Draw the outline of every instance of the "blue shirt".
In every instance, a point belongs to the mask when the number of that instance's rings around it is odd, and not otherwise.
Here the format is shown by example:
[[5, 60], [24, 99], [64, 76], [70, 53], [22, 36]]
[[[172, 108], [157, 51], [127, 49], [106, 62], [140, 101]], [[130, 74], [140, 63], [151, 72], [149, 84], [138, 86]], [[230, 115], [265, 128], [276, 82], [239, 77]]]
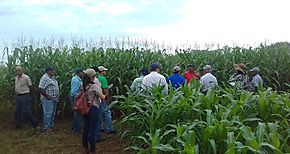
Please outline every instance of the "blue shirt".
[[183, 77], [178, 73], [174, 73], [172, 76], [168, 77], [167, 82], [169, 84], [171, 83], [173, 88], [176, 89], [177, 89], [181, 86], [185, 84], [185, 78]]
[[75, 75], [72, 79], [71, 82], [71, 86], [70, 95], [73, 96], [77, 96], [80, 92], [82, 85], [82, 81], [79, 76]]

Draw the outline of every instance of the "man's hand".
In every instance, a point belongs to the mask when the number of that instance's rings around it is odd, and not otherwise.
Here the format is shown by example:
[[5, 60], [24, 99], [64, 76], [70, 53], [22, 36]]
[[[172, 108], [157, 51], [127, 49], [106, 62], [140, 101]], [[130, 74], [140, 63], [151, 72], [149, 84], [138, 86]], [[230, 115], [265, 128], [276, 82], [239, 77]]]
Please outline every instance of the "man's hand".
[[47, 100], [51, 100], [53, 98], [51, 96], [47, 95], [46, 98]]

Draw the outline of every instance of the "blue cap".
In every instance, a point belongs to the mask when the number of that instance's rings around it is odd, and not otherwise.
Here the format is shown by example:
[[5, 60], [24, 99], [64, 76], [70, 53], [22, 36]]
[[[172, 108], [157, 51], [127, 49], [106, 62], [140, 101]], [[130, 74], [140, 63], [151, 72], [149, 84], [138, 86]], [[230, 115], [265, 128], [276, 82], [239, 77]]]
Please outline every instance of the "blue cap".
[[149, 70], [147, 68], [143, 68], [139, 71], [144, 75], [148, 75], [149, 74]]
[[157, 63], [155, 63], [151, 65], [151, 70], [156, 70], [157, 68], [161, 68], [160, 67]]
[[48, 66], [45, 70], [46, 74], [47, 72], [55, 70], [54, 68], [49, 66], [49, 68]]
[[74, 72], [77, 74], [84, 71], [84, 69], [79, 67], [78, 67], [76, 68], [75, 68]]

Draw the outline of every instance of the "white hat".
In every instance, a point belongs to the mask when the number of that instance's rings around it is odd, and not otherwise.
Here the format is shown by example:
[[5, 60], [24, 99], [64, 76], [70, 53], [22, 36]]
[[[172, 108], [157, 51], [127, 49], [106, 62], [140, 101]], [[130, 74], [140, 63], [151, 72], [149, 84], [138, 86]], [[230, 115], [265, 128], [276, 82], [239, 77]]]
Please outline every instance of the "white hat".
[[260, 69], [257, 67], [252, 68], [250, 71], [253, 72], [255, 71], [256, 72], [260, 72]]
[[90, 77], [92, 77], [96, 75], [96, 74], [95, 70], [90, 68], [90, 69], [85, 70], [85, 74]]
[[209, 65], [205, 65], [203, 68], [203, 70], [211, 70], [211, 66]]
[[182, 69], [178, 66], [174, 66], [173, 69], [174, 72], [177, 72], [181, 70]]
[[98, 68], [100, 72], [109, 70], [103, 66], [99, 66]]

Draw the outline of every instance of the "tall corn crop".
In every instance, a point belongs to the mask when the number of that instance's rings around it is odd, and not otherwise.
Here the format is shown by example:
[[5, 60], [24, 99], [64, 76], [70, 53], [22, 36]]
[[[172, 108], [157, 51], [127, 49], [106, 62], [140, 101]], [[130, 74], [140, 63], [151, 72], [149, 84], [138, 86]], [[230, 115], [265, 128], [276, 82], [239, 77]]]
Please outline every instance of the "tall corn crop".
[[[261, 75], [265, 81], [267, 87], [271, 87], [275, 90], [289, 90], [290, 76], [290, 47], [286, 44], [277, 44], [279, 45], [263, 46], [256, 48], [251, 48], [247, 49], [238, 47], [225, 47], [215, 50], [176, 50], [174, 54], [170, 54], [163, 50], [153, 51], [140, 48], [122, 49], [110, 48], [106, 49], [100, 48], [94, 48], [88, 51], [83, 48], [75, 47], [54, 48], [50, 47], [36, 48], [32, 46], [25, 46], [21, 48], [16, 48], [12, 50], [5, 48], [4, 52], [7, 56], [6, 71], [0, 75], [1, 86], [10, 96], [13, 92], [13, 78], [15, 75], [14, 69], [16, 65], [20, 65], [25, 69], [25, 73], [29, 75], [33, 82], [35, 92], [38, 92], [37, 86], [41, 77], [44, 72], [44, 67], [51, 66], [56, 69], [56, 78], [59, 82], [61, 91], [60, 102], [65, 110], [70, 86], [70, 78], [74, 75], [73, 70], [76, 66], [86, 68], [96, 65], [103, 65], [109, 69], [107, 76], [109, 83], [114, 83], [113, 92], [114, 95], [126, 93], [125, 85], [129, 86], [138, 75], [138, 70], [143, 67], [149, 67], [151, 63], [159, 63], [162, 67], [162, 74], [168, 76], [171, 74], [173, 66], [180, 65], [184, 72], [188, 64], [194, 63], [197, 69], [201, 70], [202, 66], [209, 64], [213, 67], [213, 73], [217, 78], [221, 85], [226, 84], [233, 71], [232, 68], [233, 63], [245, 63], [249, 69], [255, 66], [260, 67]], [[35, 95], [35, 100], [39, 100], [39, 95]], [[35, 106], [38, 106], [39, 101], [35, 101]]]

